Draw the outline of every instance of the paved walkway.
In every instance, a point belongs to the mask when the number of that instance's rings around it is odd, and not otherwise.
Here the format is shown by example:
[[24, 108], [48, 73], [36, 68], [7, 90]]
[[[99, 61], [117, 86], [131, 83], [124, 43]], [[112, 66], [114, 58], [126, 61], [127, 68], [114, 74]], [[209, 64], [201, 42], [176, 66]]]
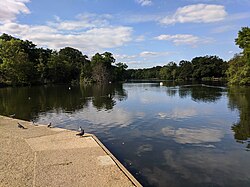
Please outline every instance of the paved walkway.
[[[92, 186], [104, 187], [121, 186], [141, 186], [136, 180], [102, 144], [94, 135], [88, 134], [83, 137], [77, 137], [76, 132], [57, 128], [49, 128], [44, 125], [35, 126], [30, 122], [0, 116], [0, 187], [17, 187], [42, 186], [59, 187]], [[28, 129], [21, 129], [16, 126], [18, 121], [24, 126]]]

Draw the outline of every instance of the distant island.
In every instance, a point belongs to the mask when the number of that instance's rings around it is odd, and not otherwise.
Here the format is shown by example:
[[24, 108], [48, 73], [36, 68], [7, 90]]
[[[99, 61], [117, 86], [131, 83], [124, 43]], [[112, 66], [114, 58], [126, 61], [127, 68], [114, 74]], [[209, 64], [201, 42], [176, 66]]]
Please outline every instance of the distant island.
[[97, 53], [90, 59], [80, 51], [71, 47], [66, 47], [58, 51], [49, 49], [39, 48], [29, 40], [25, 41], [4, 33], [0, 37], [0, 86], [34, 85], [66, 83], [75, 84], [81, 84], [104, 83], [122, 81], [130, 79], [149, 79], [176, 80], [180, 81], [185, 80], [227, 80], [229, 84], [240, 85], [250, 85], [250, 27], [244, 27], [238, 32], [238, 36], [234, 42], [244, 51], [240, 54], [235, 54], [233, 58], [228, 61], [225, 61], [217, 56], [212, 56], [194, 57], [191, 61], [181, 60], [178, 64], [175, 62], [170, 62], [163, 66], [158, 66], [150, 68], [140, 69], [126, 69], [129, 67], [123, 62], [116, 63], [112, 53], [106, 52], [101, 54]]

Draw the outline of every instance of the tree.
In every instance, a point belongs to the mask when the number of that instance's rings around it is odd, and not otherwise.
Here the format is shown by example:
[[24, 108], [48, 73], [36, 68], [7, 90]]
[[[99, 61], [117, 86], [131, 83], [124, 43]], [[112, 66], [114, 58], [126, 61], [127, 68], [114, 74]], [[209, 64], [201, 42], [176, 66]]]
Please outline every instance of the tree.
[[25, 84], [29, 84], [33, 81], [32, 76], [33, 64], [29, 61], [29, 57], [28, 55], [23, 48], [23, 42], [20, 40], [16, 40], [18, 39], [11, 38], [11, 39], [7, 41], [2, 39], [0, 41], [0, 55], [2, 63], [0, 64], [0, 68], [4, 75], [3, 74], [1, 78], [3, 82], [3, 83], [13, 85]]
[[239, 37], [235, 39], [236, 45], [240, 45], [238, 46], [243, 49], [243, 53], [240, 55], [235, 55], [229, 62], [229, 67], [226, 73], [227, 73], [228, 79], [230, 84], [246, 85], [250, 85], [250, 28], [246, 27], [243, 27], [241, 31], [239, 31], [238, 36]]
[[226, 62], [224, 61], [220, 58], [216, 56], [206, 56], [202, 57], [196, 57], [192, 59], [193, 71], [193, 78], [197, 79], [201, 79], [207, 77], [224, 77], [227, 66]]
[[98, 83], [106, 83], [110, 81], [111, 79], [110, 73], [109, 72], [106, 66], [103, 63], [99, 63], [97, 64], [93, 67], [93, 71], [92, 75], [93, 81], [97, 82]]
[[37, 78], [39, 82], [43, 84], [43, 83], [47, 83], [49, 74], [48, 69], [48, 62], [51, 57], [52, 51], [53, 50], [48, 49], [38, 48], [37, 50], [36, 48], [38, 55], [38, 60], [37, 58], [38, 62], [36, 66], [35, 65], [38, 74], [38, 78]]
[[243, 49], [243, 53], [244, 55], [247, 59], [248, 63], [250, 63], [250, 28], [248, 27], [243, 27], [238, 33], [238, 38], [235, 39], [236, 45], [239, 45], [240, 48]]
[[229, 84], [234, 84], [243, 85], [250, 84], [250, 66], [247, 64], [245, 59], [244, 56], [237, 54], [230, 60], [229, 61], [229, 67], [227, 71], [227, 73]]
[[69, 68], [66, 66], [68, 65], [59, 54], [57, 51], [53, 51], [55, 52], [52, 52], [51, 56], [48, 62], [48, 80], [49, 78], [50, 82], [57, 83], [69, 83], [70, 81], [69, 72]]
[[70, 47], [66, 47], [57, 51], [53, 51], [49, 49], [38, 48], [31, 41], [25, 40], [25, 41], [4, 33], [0, 37], [0, 84], [17, 85], [22, 84], [38, 84], [36, 83], [45, 84], [50, 82], [53, 83], [64, 83], [93, 82], [93, 81], [100, 82], [123, 80], [125, 77], [125, 73], [127, 65], [122, 63], [118, 63], [117, 66], [114, 66], [115, 60], [112, 53], [108, 52], [105, 52], [101, 54], [97, 53], [92, 57], [91, 61], [77, 49]]
[[113, 73], [115, 68], [111, 65], [115, 62], [115, 60], [112, 54], [113, 53], [106, 52], [102, 54], [97, 53], [93, 56], [91, 60], [92, 74], [92, 79], [96, 82], [108, 82], [115, 78]]
[[177, 78], [181, 79], [188, 80], [192, 78], [193, 71], [193, 67], [192, 63], [188, 61], [183, 60], [179, 62], [179, 77]]
[[169, 63], [165, 66], [162, 67], [159, 73], [160, 73], [160, 78], [163, 79], [168, 80], [172, 80], [170, 79], [175, 80], [176, 78], [176, 76], [178, 72], [178, 67], [176, 63], [175, 62], [171, 62]]
[[121, 81], [122, 79], [123, 81], [125, 77], [125, 73], [128, 66], [124, 63], [119, 62], [119, 63], [116, 64], [115, 73], [115, 79]]
[[81, 52], [78, 50], [70, 47], [66, 47], [62, 49], [59, 52], [60, 59], [64, 62], [65, 66], [67, 66], [68, 70], [69, 78], [71, 80], [79, 80], [82, 67], [84, 64], [86, 60], [87, 56], [83, 56], [82, 52]]
[[114, 62], [115, 64], [115, 58], [114, 58], [112, 53], [108, 52], [106, 52], [102, 54], [103, 59], [103, 63], [104, 62], [106, 67], [110, 68], [111, 67]]

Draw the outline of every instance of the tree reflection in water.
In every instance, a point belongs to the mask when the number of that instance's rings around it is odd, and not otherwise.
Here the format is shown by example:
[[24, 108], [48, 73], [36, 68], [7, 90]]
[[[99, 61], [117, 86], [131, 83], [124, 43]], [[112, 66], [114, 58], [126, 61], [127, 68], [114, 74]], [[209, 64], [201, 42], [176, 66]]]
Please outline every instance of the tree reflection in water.
[[250, 138], [250, 87], [230, 87], [228, 91], [229, 104], [229, 108], [233, 110], [237, 109], [239, 111], [240, 115], [240, 120], [237, 122], [233, 124], [232, 129], [233, 130], [235, 134], [234, 135], [235, 139], [239, 142], [249, 144], [245, 146], [249, 149], [250, 147], [250, 143], [246, 141]]
[[59, 111], [62, 110], [66, 112], [73, 112], [81, 109], [87, 107], [90, 103], [99, 110], [103, 109], [108, 110], [112, 109], [116, 103], [115, 99], [116, 100], [123, 100], [127, 98], [127, 93], [123, 88], [122, 84], [107, 84], [105, 85], [79, 86], [69, 88], [69, 86], [65, 85], [61, 85], [32, 87], [10, 88], [4, 88], [0, 89], [0, 114], [8, 116], [14, 113], [16, 118], [28, 120], [36, 118], [40, 113], [44, 113], [48, 111], [53, 110]]

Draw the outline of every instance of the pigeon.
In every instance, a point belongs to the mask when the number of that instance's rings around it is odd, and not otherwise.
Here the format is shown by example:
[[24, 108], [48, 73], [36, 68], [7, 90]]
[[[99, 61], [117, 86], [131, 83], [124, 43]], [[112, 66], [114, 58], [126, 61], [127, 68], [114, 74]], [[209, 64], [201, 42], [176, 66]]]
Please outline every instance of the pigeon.
[[49, 128], [53, 127], [52, 126], [51, 122], [46, 126]]
[[79, 126], [80, 133], [75, 134], [78, 136], [83, 136], [84, 134], [84, 129], [83, 129], [80, 127]]
[[32, 125], [37, 126], [37, 125], [34, 120], [30, 120], [32, 121]]
[[14, 118], [15, 116], [15, 114], [12, 114], [8, 117]]
[[24, 129], [28, 129], [26, 128], [18, 122], [17, 121], [18, 127], [19, 128]]

